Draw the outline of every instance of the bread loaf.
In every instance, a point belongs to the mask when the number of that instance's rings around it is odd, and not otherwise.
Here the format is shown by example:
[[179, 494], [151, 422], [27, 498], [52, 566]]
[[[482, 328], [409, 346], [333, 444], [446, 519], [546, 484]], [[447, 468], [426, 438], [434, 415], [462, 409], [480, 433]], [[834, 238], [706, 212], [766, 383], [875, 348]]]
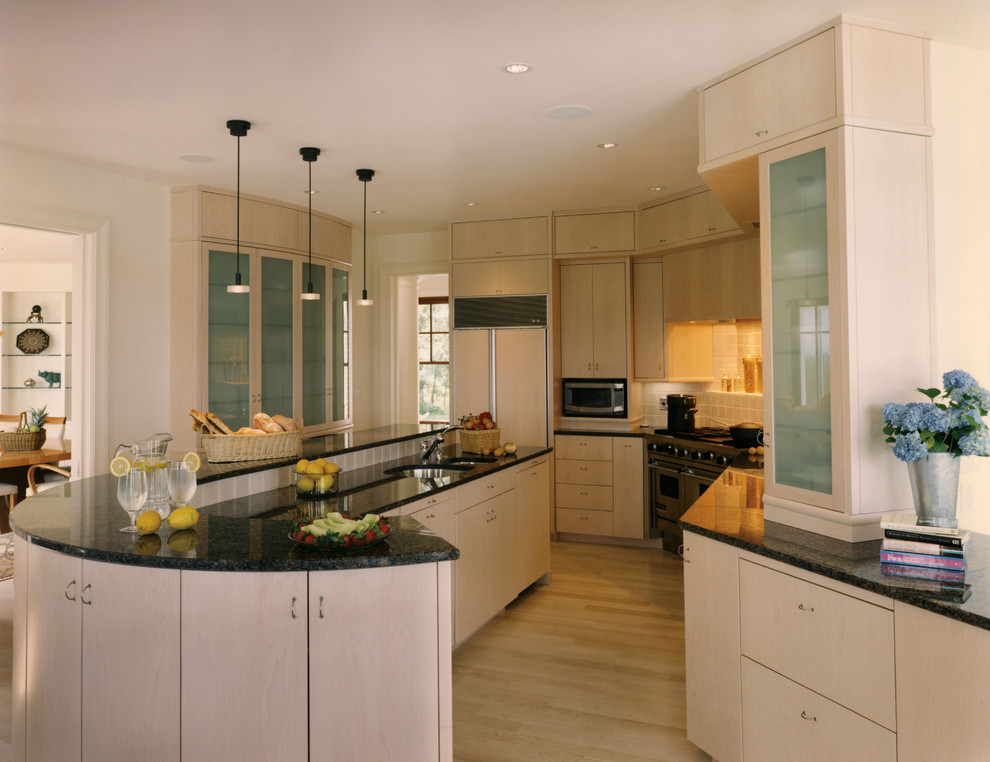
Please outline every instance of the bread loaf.
[[268, 415], [264, 413], [257, 413], [253, 419], [253, 427], [264, 431], [267, 433], [279, 433], [284, 430]]
[[204, 415], [211, 426], [216, 429], [219, 434], [231, 435], [234, 433], [218, 416], [211, 412], [207, 411]]
[[237, 435], [264, 435], [268, 432], [263, 431], [263, 430], [245, 426], [238, 429], [235, 433]]
[[275, 423], [278, 424], [283, 431], [295, 431], [301, 428], [297, 425], [296, 420], [277, 414], [271, 417]]

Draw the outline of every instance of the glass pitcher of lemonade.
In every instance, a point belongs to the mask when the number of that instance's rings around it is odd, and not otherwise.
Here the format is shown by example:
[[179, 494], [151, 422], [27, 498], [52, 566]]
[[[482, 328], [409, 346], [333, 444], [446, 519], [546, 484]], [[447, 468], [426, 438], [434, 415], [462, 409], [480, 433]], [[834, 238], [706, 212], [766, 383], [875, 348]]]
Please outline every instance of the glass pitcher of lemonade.
[[167, 464], [166, 453], [168, 442], [172, 440], [172, 436], [167, 433], [158, 433], [131, 446], [134, 457], [134, 466], [147, 472], [148, 492], [145, 508], [149, 510], [155, 510], [161, 515], [163, 520], [167, 518], [171, 508], [168, 487]]

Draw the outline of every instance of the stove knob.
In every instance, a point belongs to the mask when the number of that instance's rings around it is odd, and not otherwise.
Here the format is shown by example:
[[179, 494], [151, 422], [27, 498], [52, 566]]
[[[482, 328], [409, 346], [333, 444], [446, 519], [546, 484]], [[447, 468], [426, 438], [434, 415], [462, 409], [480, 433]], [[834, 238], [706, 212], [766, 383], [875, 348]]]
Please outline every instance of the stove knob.
[[730, 461], [730, 457], [723, 455], [718, 455], [715, 460], [716, 464], [721, 466], [728, 465]]
[[676, 448], [674, 454], [681, 457], [688, 457], [688, 450], [685, 448]]
[[702, 455], [700, 451], [696, 450], [692, 452], [691, 451], [690, 456], [692, 460], [700, 460]]
[[706, 451], [700, 454], [702, 460], [710, 461], [715, 459], [715, 453], [711, 451]]

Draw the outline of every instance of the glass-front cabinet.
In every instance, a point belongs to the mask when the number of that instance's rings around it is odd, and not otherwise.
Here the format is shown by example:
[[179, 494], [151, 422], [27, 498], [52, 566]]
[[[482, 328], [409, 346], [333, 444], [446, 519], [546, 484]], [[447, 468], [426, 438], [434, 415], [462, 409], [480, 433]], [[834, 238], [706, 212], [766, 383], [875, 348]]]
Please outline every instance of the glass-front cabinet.
[[832, 346], [835, 298], [830, 285], [834, 278], [830, 241], [830, 198], [834, 198], [833, 152], [826, 144], [809, 150], [780, 149], [766, 164], [764, 178], [769, 221], [764, 234], [764, 272], [769, 274], [764, 285], [764, 346], [770, 358], [770, 372], [764, 386], [770, 444], [765, 465], [771, 492], [825, 508], [833, 507], [834, 482], [839, 471], [833, 464], [833, 395], [837, 390], [833, 380]]
[[[349, 310], [347, 270], [325, 262], [310, 264], [290, 255], [241, 248], [239, 265], [243, 283], [250, 286], [250, 293], [228, 293], [226, 289], [238, 267], [236, 253], [207, 246], [208, 292], [208, 409], [221, 417], [233, 430], [250, 425], [256, 412], [302, 419], [306, 430], [326, 429], [350, 423], [349, 384]], [[300, 296], [310, 279], [320, 300], [302, 300]]]

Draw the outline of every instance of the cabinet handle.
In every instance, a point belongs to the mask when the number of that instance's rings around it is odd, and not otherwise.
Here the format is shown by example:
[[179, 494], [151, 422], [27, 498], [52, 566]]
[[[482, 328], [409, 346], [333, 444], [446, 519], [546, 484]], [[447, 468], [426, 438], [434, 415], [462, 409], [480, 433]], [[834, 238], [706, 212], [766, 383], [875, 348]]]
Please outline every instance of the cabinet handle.
[[433, 513], [429, 514], [424, 518], [430, 519], [434, 519], [436, 518], [436, 514], [431, 514]]
[[805, 720], [817, 722], [817, 716], [812, 716], [807, 714], [803, 709], [801, 713], [801, 718]]
[[297, 599], [294, 595], [291, 599], [290, 611], [292, 620], [297, 618], [295, 606]]
[[71, 580], [68, 584], [65, 589], [65, 597], [70, 601], [75, 601], [76, 599], [74, 593], [71, 597], [69, 594], [69, 589], [76, 585], [76, 580]]
[[323, 602], [324, 604], [324, 596], [320, 595], [319, 598], [318, 619], [324, 619]]
[[686, 553], [689, 552], [689, 548], [682, 544], [678, 546], [677, 552], [679, 556], [683, 559], [685, 563], [689, 563], [691, 561], [687, 558]]
[[83, 604], [88, 605], [92, 605], [92, 600], [87, 600], [85, 596], [87, 591], [91, 589], [91, 584], [86, 584], [83, 588], [80, 594], [80, 599]]
[[587, 516], [579, 516], [579, 519], [582, 520], [589, 520], [589, 517]]
[[812, 607], [806, 607], [803, 603], [799, 603], [798, 605], [798, 609], [810, 613], [814, 613], [814, 608]]
[[758, 137], [764, 136], [764, 135], [768, 134], [768, 130], [758, 130], [760, 131], [756, 131], [755, 135]]

